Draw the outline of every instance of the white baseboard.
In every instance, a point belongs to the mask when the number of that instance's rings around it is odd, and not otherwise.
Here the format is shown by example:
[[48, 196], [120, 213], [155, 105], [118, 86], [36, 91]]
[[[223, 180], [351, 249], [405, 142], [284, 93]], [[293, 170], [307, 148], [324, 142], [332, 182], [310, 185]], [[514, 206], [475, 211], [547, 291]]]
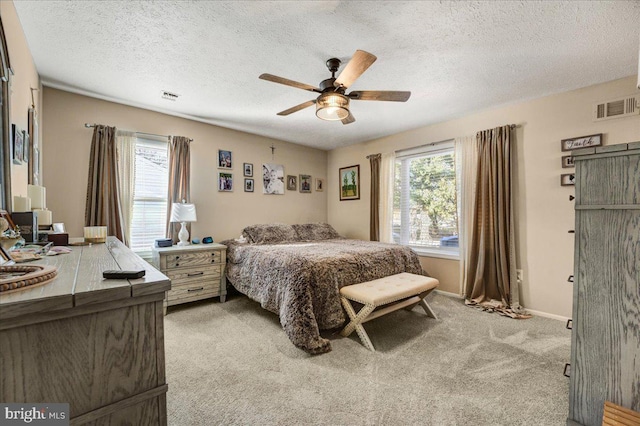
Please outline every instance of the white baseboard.
[[[570, 318], [558, 315], [530, 309], [525, 308], [526, 312], [531, 314], [537, 316], [548, 318], [560, 321], [565, 322]], [[462, 300], [465, 298], [458, 294], [441, 290], [435, 290], [435, 292], [444, 296]]]
[[540, 311], [525, 308], [526, 311], [531, 314], [535, 316], [538, 316], [552, 319], [564, 322], [568, 322], [566, 321], [571, 318], [568, 317], [560, 316], [561, 315], [552, 314]]

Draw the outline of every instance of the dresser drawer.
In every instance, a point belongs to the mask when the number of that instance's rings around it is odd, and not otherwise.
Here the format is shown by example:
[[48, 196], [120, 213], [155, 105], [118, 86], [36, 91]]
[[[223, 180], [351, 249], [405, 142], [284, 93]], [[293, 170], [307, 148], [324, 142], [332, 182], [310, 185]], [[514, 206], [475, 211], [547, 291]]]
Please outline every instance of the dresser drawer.
[[172, 285], [172, 289], [167, 292], [167, 304], [171, 305], [179, 303], [184, 303], [189, 301], [218, 296], [220, 293], [220, 281], [196, 281], [194, 282]]
[[203, 251], [201, 252], [173, 254], [168, 254], [162, 258], [166, 264], [160, 269], [168, 269], [215, 264], [221, 264], [221, 255], [220, 251]]
[[166, 270], [166, 275], [171, 279], [172, 287], [184, 283], [189, 283], [201, 280], [215, 280], [219, 282], [222, 266], [220, 265], [208, 265], [204, 266]]

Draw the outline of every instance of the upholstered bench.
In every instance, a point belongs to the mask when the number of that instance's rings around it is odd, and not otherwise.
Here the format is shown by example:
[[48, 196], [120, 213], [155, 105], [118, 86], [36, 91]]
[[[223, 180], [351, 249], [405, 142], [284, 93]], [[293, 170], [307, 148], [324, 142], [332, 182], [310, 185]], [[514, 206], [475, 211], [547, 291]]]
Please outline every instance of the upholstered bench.
[[[375, 350], [362, 324], [366, 322], [402, 308], [409, 310], [420, 304], [428, 316], [437, 319], [436, 315], [424, 299], [433, 290], [439, 285], [439, 281], [433, 278], [409, 273], [401, 273], [387, 277], [353, 285], [345, 286], [340, 289], [341, 301], [351, 321], [347, 325], [341, 332], [341, 336], [348, 336], [355, 330], [358, 334], [365, 347], [375, 352]], [[364, 305], [356, 315], [352, 301]]]

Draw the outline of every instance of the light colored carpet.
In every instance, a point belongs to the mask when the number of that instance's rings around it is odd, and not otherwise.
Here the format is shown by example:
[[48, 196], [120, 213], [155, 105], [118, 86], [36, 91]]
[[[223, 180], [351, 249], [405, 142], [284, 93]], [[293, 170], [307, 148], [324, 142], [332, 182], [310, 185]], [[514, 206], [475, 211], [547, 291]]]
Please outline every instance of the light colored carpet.
[[440, 319], [429, 319], [418, 306], [411, 312], [400, 310], [364, 325], [377, 351], [372, 353], [362, 346], [355, 332], [347, 339], [334, 332], [322, 333], [332, 341], [333, 352], [316, 356], [308, 355], [291, 344], [280, 327], [278, 317], [241, 295], [232, 296], [224, 303], [209, 301], [171, 308], [165, 319], [167, 381], [169, 385], [167, 400], [169, 425], [537, 425], [564, 425], [568, 412], [568, 379], [561, 373], [570, 356], [570, 333], [562, 322], [538, 317], [526, 320], [515, 320], [465, 307], [461, 301], [436, 294], [427, 299]]

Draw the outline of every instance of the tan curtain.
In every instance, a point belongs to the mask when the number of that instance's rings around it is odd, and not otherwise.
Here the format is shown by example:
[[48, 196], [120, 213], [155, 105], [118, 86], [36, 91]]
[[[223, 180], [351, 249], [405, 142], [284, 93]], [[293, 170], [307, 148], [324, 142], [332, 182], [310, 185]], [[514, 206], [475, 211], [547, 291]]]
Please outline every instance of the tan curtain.
[[380, 242], [393, 243], [393, 211], [394, 191], [395, 157], [395, 152], [383, 153], [381, 157], [380, 176], [380, 204], [379, 221]]
[[[169, 153], [168, 157], [169, 165], [169, 181], [167, 211], [167, 238], [172, 238], [174, 243], [178, 243], [178, 233], [180, 230], [180, 223], [170, 223], [171, 210], [172, 204], [184, 200], [188, 203], [190, 202], [190, 142], [189, 138], [175, 135], [169, 143]], [[191, 235], [191, 226], [187, 223], [187, 230]]]
[[514, 317], [521, 317], [516, 276], [514, 222], [512, 191], [513, 186], [511, 132], [510, 126], [504, 126], [476, 133], [478, 164], [475, 197], [475, 209], [472, 219], [472, 231], [469, 248], [471, 255], [468, 261], [465, 289], [466, 304], [476, 305]]
[[116, 133], [116, 143], [118, 163], [119, 189], [120, 203], [122, 215], [123, 242], [130, 247], [131, 239], [131, 226], [133, 215], [133, 202], [135, 186], [135, 161], [136, 139], [135, 133], [118, 130]]
[[102, 125], [95, 125], [93, 134], [89, 164], [89, 172], [85, 211], [85, 226], [107, 226], [107, 233], [123, 241], [122, 216], [119, 198], [119, 182], [115, 138], [116, 128]]
[[371, 172], [370, 208], [370, 241], [380, 241], [380, 235], [379, 211], [380, 199], [380, 176], [381, 154], [374, 154], [368, 156], [370, 162]]
[[459, 236], [460, 272], [459, 294], [464, 295], [465, 284], [468, 278], [469, 272], [468, 265], [472, 256], [476, 255], [470, 250], [469, 243], [471, 239], [473, 228], [473, 221], [475, 208], [476, 185], [478, 161], [478, 153], [475, 136], [467, 136], [455, 139], [455, 153], [456, 171], [458, 222]]

